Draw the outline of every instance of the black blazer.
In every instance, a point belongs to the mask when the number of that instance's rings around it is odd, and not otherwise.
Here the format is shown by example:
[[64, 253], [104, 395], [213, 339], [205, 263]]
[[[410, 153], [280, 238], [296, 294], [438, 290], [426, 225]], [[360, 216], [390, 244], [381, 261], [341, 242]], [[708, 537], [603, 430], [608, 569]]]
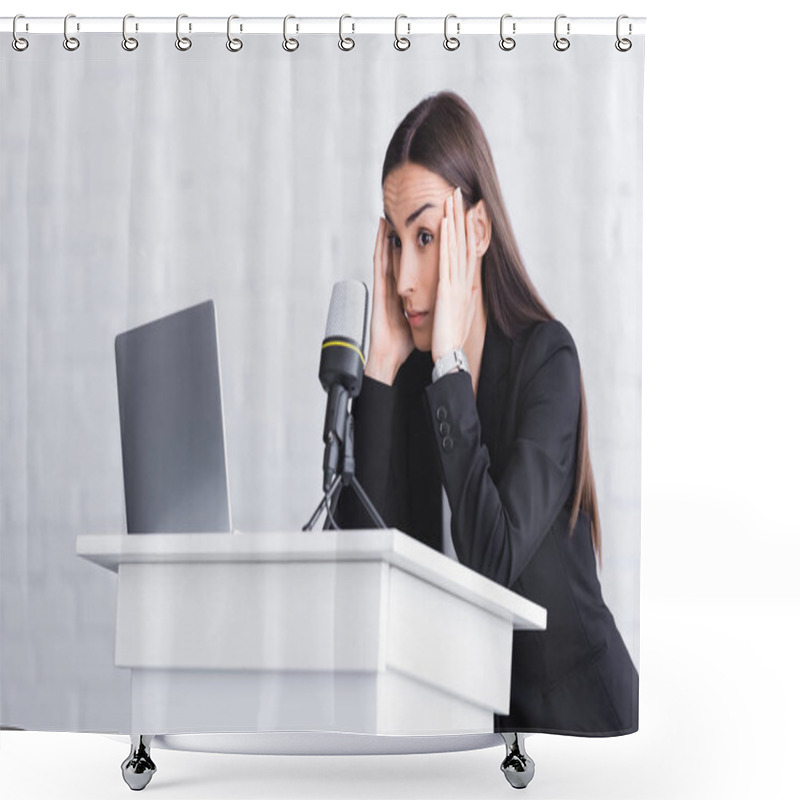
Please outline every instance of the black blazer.
[[[638, 729], [638, 675], [601, 594], [587, 514], [581, 510], [572, 536], [567, 531], [575, 480], [578, 421], [581, 395], [579, 359], [572, 337], [559, 321], [535, 323], [512, 342], [490, 323], [486, 332], [476, 401], [468, 373], [450, 374], [431, 384], [431, 353], [414, 351], [401, 368], [392, 387], [365, 377], [361, 394], [354, 404], [356, 475], [388, 525], [397, 528], [442, 552], [441, 488], [443, 484], [452, 511], [451, 534], [459, 562], [545, 607], [549, 613], [545, 632], [517, 631], [513, 636], [510, 715], [495, 717], [495, 730], [601, 735], [627, 734]], [[345, 527], [373, 527], [351, 490], [344, 490], [336, 516]]]

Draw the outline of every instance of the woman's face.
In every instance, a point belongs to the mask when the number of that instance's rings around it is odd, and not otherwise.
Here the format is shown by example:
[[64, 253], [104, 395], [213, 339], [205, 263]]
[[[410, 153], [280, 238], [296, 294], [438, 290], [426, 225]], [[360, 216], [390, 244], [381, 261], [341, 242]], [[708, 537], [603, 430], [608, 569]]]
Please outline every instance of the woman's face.
[[439, 256], [441, 225], [445, 212], [445, 200], [454, 188], [440, 176], [417, 164], [405, 163], [389, 173], [383, 184], [384, 212], [387, 221], [391, 263], [398, 293], [402, 301], [415, 347], [423, 351], [431, 351], [434, 315], [439, 275]]

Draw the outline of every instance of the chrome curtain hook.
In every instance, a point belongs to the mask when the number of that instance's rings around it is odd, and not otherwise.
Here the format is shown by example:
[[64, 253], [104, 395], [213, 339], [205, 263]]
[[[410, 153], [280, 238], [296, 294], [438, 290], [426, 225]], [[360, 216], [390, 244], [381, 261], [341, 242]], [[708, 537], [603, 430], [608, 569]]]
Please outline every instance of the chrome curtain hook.
[[[626, 52], [630, 50], [632, 46], [631, 40], [627, 38], [621, 38], [620, 34], [621, 22], [624, 19], [629, 19], [628, 15], [620, 15], [616, 21], [616, 37], [615, 48], [621, 52]], [[629, 36], [632, 32], [632, 24], [628, 23], [628, 30]]]
[[[355, 45], [354, 39], [350, 37], [344, 37], [343, 32], [343, 23], [345, 19], [352, 19], [351, 15], [345, 14], [339, 18], [339, 39], [338, 46], [343, 51], [349, 51], [353, 49]], [[353, 34], [355, 31], [355, 23], [351, 23], [352, 31]]]
[[[458, 49], [460, 45], [460, 41], [456, 36], [452, 37], [448, 35], [448, 24], [450, 19], [457, 19], [456, 14], [449, 14], [445, 17], [444, 24], [444, 39], [443, 46], [450, 51], [454, 51]], [[456, 22], [456, 34], [460, 34], [460, 23]]]
[[[79, 40], [75, 37], [68, 36], [68, 20], [77, 16], [70, 13], [65, 16], [64, 23], [64, 38], [63, 47], [69, 51], [75, 51], [80, 45]], [[79, 24], [76, 29], [79, 30]]]
[[[563, 52], [569, 49], [571, 43], [567, 38], [559, 36], [558, 28], [559, 26], [559, 20], [568, 18], [565, 14], [560, 14], [555, 17], [554, 26], [554, 34], [555, 40], [553, 45], [556, 50]], [[566, 28], [567, 35], [570, 35], [570, 24], [568, 21]]]
[[[176, 20], [176, 38], [175, 47], [181, 51], [186, 51], [191, 48], [192, 42], [190, 38], [181, 35], [180, 28], [180, 23], [181, 19], [188, 18], [188, 14], [179, 14]], [[191, 32], [191, 23], [188, 28]]]
[[122, 26], [122, 41], [121, 45], [124, 50], [131, 52], [138, 48], [138, 41], [136, 38], [127, 36], [127, 20], [135, 17], [131, 14], [128, 14], [123, 17]]
[[[283, 36], [284, 40], [282, 44], [283, 49], [288, 52], [293, 52], [297, 50], [299, 46], [299, 41], [295, 38], [289, 38], [287, 34], [287, 24], [290, 19], [297, 19], [292, 15], [288, 15], [284, 18], [283, 31]], [[296, 31], [299, 31], [299, 24], [296, 28]]]
[[[395, 17], [395, 36], [394, 47], [399, 51], [403, 51], [408, 50], [411, 45], [410, 39], [408, 38], [399, 36], [399, 23], [400, 19], [407, 19], [406, 15], [402, 14]], [[410, 23], [407, 23], [407, 34], [410, 35]]]
[[239, 19], [238, 15], [232, 15], [228, 17], [227, 24], [227, 38], [226, 47], [231, 52], [237, 52], [241, 50], [243, 46], [241, 39], [233, 38], [231, 34], [231, 22], [235, 19]]
[[[499, 46], [502, 50], [507, 51], [513, 50], [516, 45], [516, 41], [513, 37], [504, 35], [504, 28], [505, 20], [512, 18], [512, 14], [503, 14], [500, 20], [500, 39]], [[512, 23], [512, 33], [516, 33], [516, 27], [515, 23]]]
[[29, 45], [28, 40], [19, 36], [17, 32], [17, 20], [26, 18], [24, 15], [18, 14], [13, 18], [12, 29], [12, 48], [19, 52], [26, 50]]

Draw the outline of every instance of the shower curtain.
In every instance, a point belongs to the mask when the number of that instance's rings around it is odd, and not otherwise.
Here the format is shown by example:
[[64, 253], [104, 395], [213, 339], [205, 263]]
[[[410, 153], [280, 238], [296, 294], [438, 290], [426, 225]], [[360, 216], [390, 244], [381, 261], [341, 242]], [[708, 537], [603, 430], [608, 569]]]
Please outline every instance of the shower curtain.
[[641, 424], [642, 36], [627, 53], [616, 48], [613, 26], [608, 35], [575, 35], [562, 53], [545, 34], [521, 37], [512, 51], [500, 49], [497, 36], [466, 37], [457, 50], [445, 50], [441, 36], [419, 35], [401, 52], [387, 35], [356, 35], [350, 52], [337, 47], [337, 35], [301, 36], [295, 53], [283, 49], [280, 35], [243, 36], [243, 48], [230, 52], [224, 34], [193, 35], [191, 48], [181, 51], [172, 34], [148, 34], [128, 53], [116, 34], [85, 34], [72, 52], [59, 34], [33, 34], [25, 52], [2, 46], [0, 301], [0, 585], [0, 725], [35, 730], [129, 732], [131, 709], [130, 672], [114, 664], [117, 575], [76, 556], [76, 537], [87, 534], [125, 535], [126, 520], [114, 347], [115, 335], [211, 298], [216, 306], [232, 523], [237, 532], [299, 531], [319, 500], [325, 396], [317, 376], [331, 288], [340, 279], [364, 280], [371, 292], [377, 222], [385, 212], [380, 173], [388, 142], [405, 114], [425, 98], [446, 89], [466, 100], [485, 131], [514, 233], [531, 281], [575, 341], [585, 388], [588, 436], [603, 535], [599, 578], [604, 599], [638, 670]]

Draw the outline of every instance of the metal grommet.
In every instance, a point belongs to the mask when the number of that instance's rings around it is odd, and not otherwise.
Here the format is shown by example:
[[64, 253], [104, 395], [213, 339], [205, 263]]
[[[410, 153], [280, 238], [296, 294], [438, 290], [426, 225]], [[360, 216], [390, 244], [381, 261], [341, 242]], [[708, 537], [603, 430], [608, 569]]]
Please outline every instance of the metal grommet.
[[[180, 32], [180, 21], [184, 18], [188, 18], [188, 14], [179, 14], [176, 20], [176, 38], [175, 47], [181, 51], [186, 51], [191, 48], [192, 42], [190, 38], [182, 36]], [[189, 29], [191, 32], [191, 24], [189, 24]]]
[[[455, 14], [449, 14], [445, 17], [444, 24], [444, 38], [443, 47], [449, 51], [454, 51], [458, 49], [460, 45], [460, 41], [457, 37], [452, 37], [448, 35], [448, 23], [450, 19], [457, 18]], [[460, 23], [457, 22], [456, 29], [456, 33], [460, 34]]]
[[231, 52], [237, 52], [241, 50], [243, 46], [243, 42], [237, 38], [233, 38], [231, 34], [231, 21], [240, 18], [236, 15], [232, 15], [228, 17], [227, 26], [227, 37], [226, 48]]
[[131, 14], [128, 14], [123, 17], [122, 28], [122, 37], [123, 37], [121, 45], [123, 49], [130, 52], [136, 50], [139, 44], [137, 39], [133, 37], [129, 37], [127, 34], [127, 20], [135, 16]]
[[[397, 51], [404, 51], [409, 49], [411, 45], [410, 39], [408, 38], [399, 36], [399, 19], [407, 19], [406, 15], [400, 14], [395, 19], [395, 37], [394, 46]], [[407, 32], [410, 36], [410, 23], [407, 23]]]
[[[505, 20], [511, 18], [512, 14], [505, 14], [501, 17], [500, 24], [500, 39], [499, 46], [502, 50], [507, 51], [513, 50], [516, 45], [516, 41], [513, 37], [504, 35], [504, 26]], [[512, 33], [516, 33], [516, 24], [512, 22]]]
[[[284, 19], [283, 30], [283, 36], [284, 40], [282, 44], [283, 49], [288, 52], [295, 52], [299, 47], [299, 41], [295, 38], [289, 38], [287, 35], [287, 24], [290, 19], [295, 19], [297, 18], [291, 15], [287, 15]], [[296, 30], [299, 30], [299, 26], [296, 26]]]
[[[616, 37], [615, 48], [621, 52], [626, 52], [630, 50], [632, 46], [631, 40], [627, 38], [621, 38], [620, 33], [620, 22], [624, 19], [628, 19], [628, 15], [621, 15], [617, 18], [616, 25]], [[629, 36], [632, 32], [632, 26], [629, 22], [628, 27]]]
[[[567, 38], [559, 36], [558, 27], [559, 20], [568, 18], [563, 13], [556, 16], [554, 23], [554, 32], [555, 40], [553, 45], [556, 50], [563, 52], [569, 49], [571, 43]], [[570, 32], [570, 24], [568, 21], [567, 26], [567, 36]]]
[[[75, 37], [68, 36], [68, 20], [77, 16], [74, 14], [66, 14], [64, 21], [64, 38], [63, 47], [69, 51], [75, 51], [80, 45], [80, 41]], [[79, 30], [79, 25], [76, 29]]]
[[12, 33], [13, 37], [12, 42], [12, 48], [19, 52], [22, 52], [28, 48], [29, 44], [28, 40], [19, 36], [17, 32], [17, 19], [25, 18], [24, 15], [18, 14], [13, 18], [12, 29]]
[[[351, 50], [355, 47], [355, 42], [353, 38], [343, 36], [343, 23], [345, 19], [352, 19], [351, 15], [345, 14], [339, 18], [339, 40], [338, 45], [341, 50], [346, 52]], [[352, 33], [355, 33], [355, 23], [352, 23]]]

